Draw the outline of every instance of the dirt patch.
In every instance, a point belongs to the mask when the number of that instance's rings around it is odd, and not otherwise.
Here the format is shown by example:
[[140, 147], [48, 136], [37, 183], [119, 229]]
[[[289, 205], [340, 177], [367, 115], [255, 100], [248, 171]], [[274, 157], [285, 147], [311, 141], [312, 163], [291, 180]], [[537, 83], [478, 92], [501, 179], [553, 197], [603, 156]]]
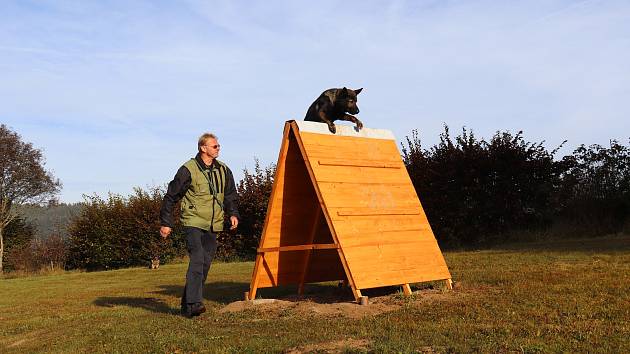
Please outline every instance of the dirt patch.
[[297, 313], [308, 315], [319, 315], [329, 317], [339, 316], [356, 319], [362, 318], [366, 316], [372, 316], [392, 311], [398, 309], [399, 306], [386, 304], [381, 302], [373, 303], [365, 306], [350, 302], [325, 304], [307, 301], [297, 303], [294, 309]]
[[7, 348], [11, 348], [19, 346], [33, 339], [22, 339], [8, 345]]
[[[295, 307], [297, 303], [290, 301], [281, 300], [273, 299], [260, 299], [252, 301], [239, 301], [233, 302], [220, 309], [218, 312], [221, 313], [233, 313], [253, 309], [263, 309], [267, 311], [283, 310]], [[264, 300], [266, 301], [259, 301]]]
[[290, 348], [284, 351], [283, 353], [290, 354], [296, 354], [317, 352], [332, 353], [337, 353], [349, 350], [363, 351], [367, 351], [371, 342], [367, 340], [349, 339], [345, 339], [343, 340], [314, 344], [305, 345], [300, 347]]
[[263, 312], [268, 315], [283, 315], [289, 312], [302, 316], [307, 315], [331, 317], [337, 316], [358, 319], [368, 316], [373, 316], [399, 309], [405, 306], [422, 306], [428, 303], [454, 300], [456, 295], [454, 291], [445, 292], [433, 289], [426, 289], [414, 292], [411, 296], [404, 296], [398, 293], [394, 294], [370, 296], [368, 305], [361, 305], [351, 301], [339, 302], [327, 295], [304, 297], [287, 297], [283, 299], [258, 299], [251, 301], [239, 301], [233, 302], [220, 309], [218, 313], [234, 313], [242, 311], [251, 310]]

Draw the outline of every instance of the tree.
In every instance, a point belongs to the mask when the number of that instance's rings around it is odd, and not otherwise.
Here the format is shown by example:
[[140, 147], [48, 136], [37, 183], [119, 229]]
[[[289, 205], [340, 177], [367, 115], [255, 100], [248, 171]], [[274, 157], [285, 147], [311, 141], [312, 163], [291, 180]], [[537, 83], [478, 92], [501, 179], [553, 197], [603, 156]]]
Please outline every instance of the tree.
[[14, 210], [14, 206], [26, 203], [41, 203], [53, 197], [62, 188], [59, 180], [53, 177], [52, 173], [44, 169], [44, 159], [41, 150], [34, 148], [32, 144], [24, 142], [18, 134], [10, 130], [6, 125], [2, 124], [0, 128], [0, 273], [3, 273], [3, 264], [4, 248], [3, 231], [12, 220], [16, 218], [17, 214]]

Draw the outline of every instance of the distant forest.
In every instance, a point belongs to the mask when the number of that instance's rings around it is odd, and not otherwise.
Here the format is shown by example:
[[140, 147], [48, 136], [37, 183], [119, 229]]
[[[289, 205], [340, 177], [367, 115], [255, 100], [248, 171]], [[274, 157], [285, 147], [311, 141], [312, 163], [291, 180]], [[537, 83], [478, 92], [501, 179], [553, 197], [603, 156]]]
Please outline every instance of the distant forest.
[[35, 228], [35, 237], [39, 239], [44, 240], [54, 235], [58, 235], [64, 238], [68, 236], [68, 227], [72, 220], [80, 214], [84, 205], [83, 203], [50, 203], [47, 205], [22, 205], [16, 207], [16, 213], [28, 223]]

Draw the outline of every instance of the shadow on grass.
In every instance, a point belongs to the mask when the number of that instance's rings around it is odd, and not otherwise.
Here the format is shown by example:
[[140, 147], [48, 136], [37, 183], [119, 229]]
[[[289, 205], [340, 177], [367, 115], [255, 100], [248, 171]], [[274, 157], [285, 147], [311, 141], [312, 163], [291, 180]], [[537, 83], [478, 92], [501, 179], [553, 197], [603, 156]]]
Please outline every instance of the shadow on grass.
[[118, 306], [126, 306], [134, 308], [140, 308], [149, 311], [160, 313], [175, 314], [179, 313], [179, 309], [174, 309], [160, 299], [147, 297], [148, 298], [136, 297], [100, 297], [94, 301], [94, 304], [101, 307], [108, 307], [110, 308]]
[[[205, 300], [225, 304], [244, 299], [244, 292], [249, 291], [249, 283], [237, 282], [211, 282], [204, 285], [203, 295]], [[155, 292], [155, 293], [174, 297], [181, 298], [185, 287], [183, 285], [162, 285], [158, 288], [162, 289]]]
[[[297, 285], [266, 288], [258, 289], [256, 298], [276, 299], [288, 301], [310, 301], [325, 304], [354, 301], [353, 295], [349, 287], [340, 287], [334, 283], [324, 283], [306, 284], [304, 290], [304, 296], [297, 296]], [[237, 301], [244, 300], [244, 293], [250, 290], [250, 284], [242, 282], [223, 282], [222, 281], [207, 283], [204, 287], [204, 299], [213, 302], [224, 305]], [[162, 285], [160, 290], [155, 293], [180, 298], [183, 292], [183, 285]], [[363, 290], [364, 295], [371, 296], [379, 296], [391, 294], [400, 291], [399, 287], [382, 287], [384, 288], [367, 289]]]
[[497, 246], [491, 250], [522, 251], [539, 251], [562, 252], [582, 252], [590, 254], [593, 253], [625, 253], [630, 251], [630, 235], [620, 235], [616, 236], [610, 236], [593, 238], [571, 239], [563, 239], [526, 243], [519, 243]]

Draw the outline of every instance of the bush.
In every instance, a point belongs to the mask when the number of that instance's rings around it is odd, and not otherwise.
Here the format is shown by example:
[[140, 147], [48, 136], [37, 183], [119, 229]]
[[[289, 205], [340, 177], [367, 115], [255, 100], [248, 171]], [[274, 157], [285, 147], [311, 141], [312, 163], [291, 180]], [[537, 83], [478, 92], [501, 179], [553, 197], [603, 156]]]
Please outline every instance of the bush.
[[620, 144], [616, 140], [612, 140], [608, 148], [597, 145], [586, 146], [582, 145], [575, 150], [572, 155], [564, 157], [562, 161], [563, 165], [562, 183], [558, 192], [558, 198], [559, 222], [572, 226], [569, 230], [576, 230], [593, 236], [610, 233], [623, 232], [630, 220], [630, 148]]
[[8, 257], [8, 261], [11, 265], [13, 270], [27, 272], [35, 272], [43, 269], [50, 270], [61, 270], [65, 269], [67, 257], [67, 241], [61, 236], [56, 234], [44, 239], [35, 239], [10, 253]]
[[502, 241], [512, 230], [541, 228], [549, 224], [554, 212], [553, 206], [554, 191], [560, 180], [561, 166], [552, 159], [557, 150], [549, 152], [539, 143], [526, 142], [521, 133], [498, 132], [488, 141], [477, 139], [473, 133], [464, 128], [459, 136], [452, 138], [446, 125], [439, 143], [427, 150], [423, 149], [416, 130], [407, 138], [402, 147], [402, 157], [438, 240], [444, 246], [475, 246]]
[[276, 166], [272, 164], [264, 169], [260, 167], [259, 161], [256, 158], [253, 175], [245, 168], [243, 179], [238, 183], [237, 188], [239, 195], [239, 212], [241, 216], [236, 233], [225, 232], [218, 235], [219, 245], [217, 256], [221, 259], [253, 259], [256, 254], [256, 250], [258, 246], [264, 225], [268, 203], [272, 188]]
[[69, 252], [69, 264], [71, 268], [82, 268], [90, 270], [117, 268], [132, 266], [146, 266], [155, 257], [159, 257], [163, 262], [167, 262], [174, 257], [182, 255], [185, 251], [185, 241], [180, 224], [175, 227], [171, 236], [164, 241], [159, 234], [159, 212], [164, 192], [158, 188], [152, 188], [148, 192], [136, 187], [133, 194], [128, 199], [118, 195], [110, 194], [107, 201], [97, 196], [86, 196], [82, 212], [69, 226], [70, 241]]
[[21, 251], [22, 249], [27, 248], [35, 237], [35, 227], [20, 216], [18, 216], [11, 221], [6, 227], [4, 231], [4, 235], [6, 264], [4, 264], [4, 268], [8, 271], [15, 270], [22, 256]]

